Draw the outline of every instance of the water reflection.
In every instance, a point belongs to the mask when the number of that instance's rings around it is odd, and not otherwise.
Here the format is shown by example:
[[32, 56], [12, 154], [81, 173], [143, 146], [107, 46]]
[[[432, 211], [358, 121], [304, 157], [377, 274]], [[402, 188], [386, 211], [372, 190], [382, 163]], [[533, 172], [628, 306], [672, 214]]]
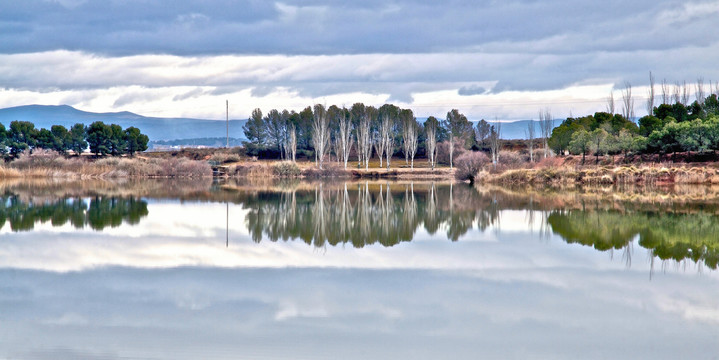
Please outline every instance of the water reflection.
[[[0, 228], [15, 231], [30, 231], [39, 223], [97, 230], [112, 227], [138, 225], [149, 213], [148, 200], [163, 199], [197, 202], [224, 203], [223, 235], [225, 246], [231, 241], [230, 226], [241, 226], [254, 242], [299, 240], [315, 247], [347, 245], [360, 249], [374, 244], [389, 247], [416, 239], [418, 231], [453, 241], [465, 241], [471, 232], [480, 233], [491, 227], [495, 229], [509, 228], [537, 239], [549, 239], [553, 234], [570, 244], [582, 244], [603, 252], [619, 251], [627, 266], [631, 266], [634, 244], [649, 250], [652, 260], [692, 261], [716, 269], [719, 265], [719, 223], [716, 216], [719, 212], [719, 189], [708, 187], [689, 187], [676, 189], [614, 188], [515, 189], [495, 187], [472, 187], [465, 184], [422, 182], [358, 182], [324, 183], [293, 182], [252, 184], [200, 182], [141, 181], [117, 184], [112, 182], [45, 183], [21, 182], [0, 184]], [[524, 214], [525, 224], [518, 223], [516, 217], [502, 221], [502, 216], [512, 212]], [[230, 215], [230, 203], [244, 209], [240, 217]], [[207, 224], [197, 223], [197, 228], [207, 228]]]
[[652, 254], [662, 260], [673, 260], [679, 262], [689, 259], [697, 263], [701, 262], [715, 270], [719, 262], [719, 223], [714, 215], [701, 212], [689, 214], [643, 212], [624, 212], [605, 210], [558, 210], [551, 213], [548, 219], [553, 231], [569, 243], [577, 243], [593, 247], [598, 250], [603, 251], [622, 249], [625, 260], [631, 263], [631, 243], [637, 238], [640, 246], [650, 250]]
[[244, 207], [249, 210], [245, 220], [252, 238], [257, 242], [267, 239], [272, 241], [298, 239], [315, 246], [349, 244], [358, 248], [378, 243], [384, 246], [392, 246], [412, 239], [419, 228], [424, 228], [430, 235], [444, 230], [447, 238], [455, 241], [475, 226], [483, 231], [500, 217], [496, 201], [482, 196], [471, 187], [464, 184], [438, 184], [432, 183], [417, 185], [410, 183], [347, 183], [337, 186], [319, 184], [309, 189], [295, 189], [288, 191], [264, 191], [245, 197], [242, 201]]
[[148, 215], [147, 202], [135, 197], [105, 197], [97, 196], [90, 198], [75, 197], [71, 198], [64, 198], [52, 201], [25, 201], [19, 194], [5, 194], [0, 197], [0, 229], [4, 228], [5, 224], [9, 224], [11, 231], [28, 231], [34, 229], [36, 224], [49, 222], [54, 226], [62, 226], [69, 223], [74, 227], [80, 229], [87, 226], [95, 230], [101, 230], [107, 227], [117, 227], [125, 223], [129, 225], [138, 224], [141, 218]]

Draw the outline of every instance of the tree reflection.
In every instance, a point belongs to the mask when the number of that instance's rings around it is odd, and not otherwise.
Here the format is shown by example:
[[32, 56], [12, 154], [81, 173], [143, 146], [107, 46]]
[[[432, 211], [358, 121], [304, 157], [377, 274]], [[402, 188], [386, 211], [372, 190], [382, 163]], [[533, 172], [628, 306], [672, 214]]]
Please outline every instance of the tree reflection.
[[88, 199], [79, 197], [37, 202], [21, 200], [20, 196], [13, 194], [5, 194], [0, 199], [0, 229], [8, 223], [12, 231], [25, 231], [32, 230], [37, 223], [49, 223], [53, 226], [62, 226], [68, 223], [78, 229], [87, 226], [95, 230], [101, 230], [107, 227], [118, 227], [124, 222], [130, 224], [138, 224], [141, 218], [148, 215], [147, 204], [144, 200], [133, 197], [108, 197], [96, 196]]
[[624, 250], [622, 255], [628, 266], [631, 265], [632, 244], [636, 237], [639, 245], [650, 250], [651, 255], [663, 260], [672, 260], [679, 262], [689, 259], [697, 263], [701, 262], [715, 270], [719, 262], [719, 225], [714, 214], [700, 213], [686, 213], [622, 212], [614, 210], [596, 210], [558, 210], [551, 213], [548, 219], [553, 231], [569, 243], [577, 243], [593, 247], [599, 251]]
[[359, 183], [345, 183], [339, 186], [315, 185], [310, 189], [295, 189], [285, 192], [259, 192], [242, 200], [249, 212], [245, 219], [247, 227], [254, 241], [259, 242], [264, 238], [272, 241], [293, 239], [297, 238], [315, 246], [336, 245], [348, 243], [357, 248], [373, 244], [392, 246], [412, 240], [417, 230], [423, 227], [429, 234], [435, 234], [441, 229], [445, 229], [448, 239], [456, 240], [463, 235], [478, 221], [482, 230], [498, 219], [498, 209], [495, 203], [486, 200], [470, 186], [464, 185], [425, 183], [420, 186], [410, 183], [378, 183], [363, 182]]

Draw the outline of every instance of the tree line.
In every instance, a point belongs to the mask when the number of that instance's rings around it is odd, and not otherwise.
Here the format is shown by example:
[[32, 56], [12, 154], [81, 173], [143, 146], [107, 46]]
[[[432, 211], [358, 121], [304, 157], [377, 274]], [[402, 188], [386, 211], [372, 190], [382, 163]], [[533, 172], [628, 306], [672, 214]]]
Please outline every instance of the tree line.
[[0, 155], [7, 160], [17, 158], [24, 150], [40, 148], [57, 151], [64, 154], [71, 151], [78, 155], [88, 148], [97, 156], [110, 155], [117, 156], [126, 154], [132, 156], [137, 152], [146, 150], [149, 140], [148, 136], [141, 133], [137, 127], [129, 127], [125, 129], [115, 124], [108, 125], [98, 120], [87, 126], [78, 122], [68, 129], [61, 125], [53, 125], [49, 130], [44, 128], [37, 129], [32, 122], [24, 121], [12, 121], [8, 129], [0, 123]]
[[610, 112], [598, 112], [593, 115], [575, 118], [568, 118], [552, 131], [549, 143], [557, 154], [568, 153], [582, 155], [583, 163], [587, 154], [594, 154], [597, 162], [601, 155], [634, 154], [674, 154], [685, 151], [702, 152], [719, 150], [719, 101], [715, 93], [703, 98], [699, 98], [689, 105], [684, 104], [682, 100], [672, 103], [662, 103], [652, 109], [652, 115], [643, 116], [635, 123], [627, 118], [625, 114], [614, 114]]
[[247, 154], [265, 158], [274, 158], [295, 161], [298, 155], [313, 159], [321, 169], [326, 158], [338, 161], [346, 168], [351, 161], [356, 161], [358, 167], [369, 168], [369, 162], [374, 156], [378, 159], [380, 167], [390, 168], [393, 157], [403, 156], [406, 164], [413, 168], [415, 156], [425, 156], [433, 169], [436, 165], [439, 148], [446, 147], [451, 168], [456, 146], [477, 150], [488, 150], [496, 154], [499, 148], [501, 123], [491, 124], [484, 120], [479, 121], [475, 126], [461, 113], [456, 109], [449, 111], [444, 119], [440, 120], [433, 116], [428, 117], [426, 121], [418, 122], [411, 109], [403, 109], [391, 104], [385, 104], [379, 107], [367, 106], [362, 103], [355, 103], [350, 108], [333, 105], [329, 107], [319, 104], [299, 112], [273, 109], [263, 115], [261, 109], [255, 109], [243, 128], [247, 140], [244, 144]]

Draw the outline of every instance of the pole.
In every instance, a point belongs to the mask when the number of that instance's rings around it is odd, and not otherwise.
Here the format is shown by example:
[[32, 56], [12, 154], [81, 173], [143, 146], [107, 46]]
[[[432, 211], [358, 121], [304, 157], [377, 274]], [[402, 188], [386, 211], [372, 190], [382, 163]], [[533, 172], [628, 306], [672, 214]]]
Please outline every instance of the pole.
[[226, 147], [229, 148], [229, 103], [227, 99], [226, 102]]

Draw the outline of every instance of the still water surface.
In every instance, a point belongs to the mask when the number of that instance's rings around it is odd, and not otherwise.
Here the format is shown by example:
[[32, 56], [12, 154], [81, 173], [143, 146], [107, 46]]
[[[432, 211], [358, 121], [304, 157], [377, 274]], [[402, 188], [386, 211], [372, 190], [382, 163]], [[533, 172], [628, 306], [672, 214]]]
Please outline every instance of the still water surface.
[[108, 182], [58, 183], [2, 183], [0, 192], [0, 359], [346, 359], [607, 358], [682, 358], [715, 359], [719, 353], [719, 277], [716, 272], [719, 246], [719, 188], [648, 189], [535, 189], [473, 188], [463, 184], [377, 182], [246, 184], [145, 181], [120, 184]]

